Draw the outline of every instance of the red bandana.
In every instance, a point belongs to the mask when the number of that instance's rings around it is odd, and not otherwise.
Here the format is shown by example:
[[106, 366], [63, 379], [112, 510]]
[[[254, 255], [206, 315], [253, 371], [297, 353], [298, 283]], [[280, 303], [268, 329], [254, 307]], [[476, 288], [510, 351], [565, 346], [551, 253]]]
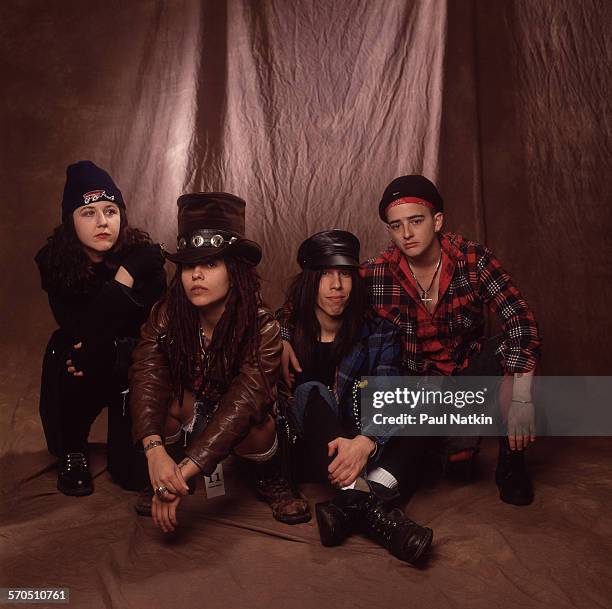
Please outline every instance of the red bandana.
[[435, 206], [430, 202], [420, 198], [416, 197], [402, 197], [390, 203], [385, 210], [385, 214], [391, 208], [402, 204], [411, 203], [416, 203], [427, 207], [435, 210]]

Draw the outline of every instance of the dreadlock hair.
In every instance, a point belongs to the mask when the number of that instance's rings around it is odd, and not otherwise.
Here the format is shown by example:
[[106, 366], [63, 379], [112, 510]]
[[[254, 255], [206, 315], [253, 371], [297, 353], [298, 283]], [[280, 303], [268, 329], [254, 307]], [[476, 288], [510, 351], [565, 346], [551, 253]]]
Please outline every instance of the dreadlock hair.
[[[316, 314], [318, 291], [323, 269], [305, 269], [294, 278], [289, 289], [288, 298], [291, 310], [289, 321], [294, 330], [292, 344], [298, 358], [302, 365], [303, 369], [310, 368], [314, 363], [316, 342], [320, 340], [321, 328]], [[347, 306], [342, 315], [342, 325], [334, 341], [332, 349], [332, 360], [337, 364], [348, 353], [360, 337], [361, 328], [368, 311], [367, 294], [364, 283], [356, 268], [348, 268], [352, 278], [352, 287]]]
[[[259, 278], [254, 267], [241, 259], [228, 256], [224, 260], [230, 280], [230, 287], [224, 311], [214, 330], [211, 342], [207, 349], [208, 371], [218, 366], [225, 381], [234, 377], [238, 372], [241, 364], [245, 358], [254, 363], [261, 369], [258, 353], [261, 339], [258, 321], [258, 308], [261, 303]], [[204, 372], [203, 384], [211, 381], [203, 368], [203, 360], [200, 339], [200, 322], [198, 309], [188, 299], [183, 286], [181, 277], [184, 266], [179, 264], [169, 287], [166, 298], [168, 315], [167, 340], [170, 369], [174, 391], [182, 404], [185, 389], [192, 388], [197, 377]], [[201, 262], [209, 262], [212, 258]]]
[[[67, 217], [65, 221], [54, 229], [52, 235], [48, 237], [46, 246], [41, 251], [42, 256], [41, 260], [45, 269], [45, 283], [50, 286], [71, 292], [75, 294], [86, 294], [92, 287], [92, 280], [94, 276], [93, 263], [85, 252], [76, 232], [72, 214]], [[130, 249], [135, 246], [152, 242], [147, 232], [129, 226], [127, 215], [124, 207], [119, 207], [120, 219], [120, 230], [117, 240], [112, 249], [104, 254], [104, 264], [114, 273], [120, 265], [119, 259]]]

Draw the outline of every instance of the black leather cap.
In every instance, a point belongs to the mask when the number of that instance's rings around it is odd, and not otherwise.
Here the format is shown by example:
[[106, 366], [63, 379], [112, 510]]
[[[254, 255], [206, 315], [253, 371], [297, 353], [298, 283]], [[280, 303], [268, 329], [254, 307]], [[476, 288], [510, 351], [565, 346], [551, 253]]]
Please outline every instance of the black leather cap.
[[336, 229], [316, 233], [304, 241], [298, 249], [297, 261], [302, 269], [318, 269], [338, 266], [359, 267], [359, 261], [360, 243], [357, 237], [350, 232]]

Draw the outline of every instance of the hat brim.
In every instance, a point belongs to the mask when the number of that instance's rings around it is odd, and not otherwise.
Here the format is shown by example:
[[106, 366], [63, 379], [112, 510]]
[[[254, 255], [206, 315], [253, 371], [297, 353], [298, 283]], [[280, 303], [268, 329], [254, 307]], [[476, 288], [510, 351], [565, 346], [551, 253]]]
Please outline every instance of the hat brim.
[[244, 260], [249, 264], [256, 267], [262, 259], [262, 251], [260, 246], [256, 243], [247, 239], [243, 239], [238, 242], [226, 245], [218, 248], [214, 247], [188, 248], [173, 253], [171, 252], [163, 251], [165, 258], [176, 264], [194, 264], [207, 258], [216, 257], [225, 257], [230, 256], [240, 258]]
[[339, 266], [357, 268], [360, 266], [359, 261], [352, 257], [340, 254], [334, 254], [332, 255], [323, 255], [311, 261], [307, 266], [309, 268], [314, 268], [318, 269]]

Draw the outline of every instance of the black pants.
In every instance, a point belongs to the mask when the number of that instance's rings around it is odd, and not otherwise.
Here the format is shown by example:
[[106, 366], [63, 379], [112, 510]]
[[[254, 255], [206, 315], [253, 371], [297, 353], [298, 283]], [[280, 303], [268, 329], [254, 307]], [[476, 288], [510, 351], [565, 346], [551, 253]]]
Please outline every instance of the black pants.
[[40, 413], [49, 452], [60, 459], [67, 452], [85, 452], [91, 426], [104, 407], [108, 407], [108, 431], [107, 435], [108, 469], [114, 480], [125, 488], [139, 490], [145, 485], [148, 477], [146, 460], [143, 453], [134, 445], [131, 435], [131, 422], [126, 381], [113, 370], [97, 370], [92, 374], [81, 377], [75, 377], [67, 372], [65, 363], [69, 347], [62, 332], [57, 330], [49, 341], [43, 363], [40, 404]]
[[[303, 481], [327, 481], [328, 466], [334, 457], [328, 457], [328, 443], [339, 437], [353, 438], [355, 434], [344, 425], [330, 403], [321, 394], [318, 390], [314, 389], [309, 393], [303, 419], [303, 436], [299, 444], [298, 474]], [[373, 462], [368, 464], [368, 469], [382, 467], [394, 476], [402, 493], [411, 493], [418, 483], [418, 477], [423, 468], [427, 438], [402, 436], [391, 437], [381, 448], [379, 455]]]
[[465, 369], [458, 373], [459, 376], [488, 376], [495, 377], [503, 376], [504, 372], [502, 365], [495, 353], [504, 339], [504, 336], [500, 334], [485, 340], [482, 345], [480, 352], [472, 356], [468, 365]]
[[[465, 369], [458, 373], [457, 376], [467, 376], [490, 377], [491, 381], [487, 386], [489, 390], [489, 395], [495, 395], [499, 390], [504, 372], [503, 367], [496, 355], [495, 352], [504, 339], [504, 335], [497, 335], [484, 341], [480, 352], [472, 356], [468, 365]], [[454, 436], [445, 438], [440, 443], [440, 451], [444, 456], [451, 455], [466, 450], [478, 452], [481, 441], [481, 437], [477, 436]]]

